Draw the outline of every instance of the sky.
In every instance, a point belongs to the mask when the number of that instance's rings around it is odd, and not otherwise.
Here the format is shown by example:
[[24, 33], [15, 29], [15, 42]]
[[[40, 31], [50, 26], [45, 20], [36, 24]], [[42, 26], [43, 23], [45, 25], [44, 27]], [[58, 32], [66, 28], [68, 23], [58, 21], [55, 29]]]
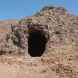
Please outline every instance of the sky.
[[31, 16], [40, 10], [42, 7], [50, 5], [53, 6], [60, 6], [65, 7], [68, 11], [74, 15], [77, 15], [78, 17], [78, 0], [0, 0], [0, 18], [1, 20], [8, 19], [17, 19], [27, 16]]

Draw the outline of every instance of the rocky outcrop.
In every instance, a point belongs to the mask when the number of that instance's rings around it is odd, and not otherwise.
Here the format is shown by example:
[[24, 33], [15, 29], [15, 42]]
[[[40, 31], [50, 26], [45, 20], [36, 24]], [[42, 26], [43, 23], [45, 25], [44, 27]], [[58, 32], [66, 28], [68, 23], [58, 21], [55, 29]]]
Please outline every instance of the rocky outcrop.
[[[19, 22], [20, 23], [14, 26], [10, 26], [12, 27], [11, 29], [12, 31], [5, 37], [7, 37], [6, 40], [6, 46], [8, 46], [8, 52], [14, 53], [13, 52], [18, 54], [28, 52], [28, 42], [29, 32], [31, 32], [35, 30], [40, 31], [42, 31], [45, 35], [45, 36], [48, 40], [46, 47], [46, 51], [48, 51], [48, 50], [53, 48], [54, 47], [60, 47], [66, 45], [74, 45], [74, 46], [78, 44], [78, 34], [77, 36], [78, 32], [78, 17], [70, 14], [68, 11], [61, 7], [46, 7], [44, 8], [34, 15], [30, 17], [21, 19]], [[6, 49], [5, 51], [7, 51]]]

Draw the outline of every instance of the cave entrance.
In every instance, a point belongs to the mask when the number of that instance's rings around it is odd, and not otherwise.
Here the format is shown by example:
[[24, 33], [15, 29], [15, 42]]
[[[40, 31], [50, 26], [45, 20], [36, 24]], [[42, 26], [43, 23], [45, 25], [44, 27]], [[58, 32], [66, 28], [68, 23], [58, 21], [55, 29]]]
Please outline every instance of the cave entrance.
[[34, 30], [30, 32], [29, 31], [28, 44], [28, 52], [30, 55], [30, 56], [34, 57], [38, 57], [42, 56], [42, 55], [44, 52], [46, 47], [47, 39], [45, 36], [45, 33], [44, 35], [42, 31]]

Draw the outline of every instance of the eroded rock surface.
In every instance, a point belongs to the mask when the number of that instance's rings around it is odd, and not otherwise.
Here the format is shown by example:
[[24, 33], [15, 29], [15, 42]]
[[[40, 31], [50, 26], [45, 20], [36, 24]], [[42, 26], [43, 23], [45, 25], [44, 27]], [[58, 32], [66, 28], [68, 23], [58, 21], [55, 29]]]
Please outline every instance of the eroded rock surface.
[[[48, 50], [52, 49], [54, 47], [62, 47], [66, 45], [69, 46], [67, 45], [72, 45], [76, 46], [75, 45], [77, 46], [78, 40], [78, 35], [77, 37], [78, 31], [78, 17], [70, 14], [69, 12], [68, 14], [68, 11], [61, 7], [47, 7], [43, 8], [39, 13], [37, 13], [34, 15], [30, 17], [22, 19], [19, 23], [20, 23], [18, 26], [18, 24], [14, 26], [11, 26], [14, 28], [11, 28], [11, 33], [9, 33], [8, 37], [8, 41], [10, 41], [6, 43], [13, 46], [11, 47], [15, 46], [16, 48], [16, 52], [18, 48], [22, 49], [20, 50], [25, 49], [26, 52], [28, 45], [28, 35], [30, 34], [27, 34], [33, 30], [33, 29], [35, 30], [39, 30], [44, 31], [45, 35], [48, 39], [49, 36], [48, 44], [46, 48]], [[10, 49], [9, 47], [8, 51]]]
[[[53, 78], [78, 78], [78, 16], [71, 15], [68, 11], [61, 7], [45, 7], [39, 12], [32, 16], [27, 18], [23, 18], [23, 19], [19, 21], [19, 24], [13, 25], [11, 26], [10, 30], [11, 31], [6, 33], [2, 32], [0, 36], [0, 55], [2, 55], [0, 58], [0, 71], [2, 78], [7, 78], [5, 77], [12, 78], [32, 78]], [[40, 31], [41, 31], [45, 34], [45, 38], [48, 40], [47, 43], [46, 47], [45, 52], [41, 57], [30, 57], [28, 53], [28, 41], [29, 33], [35, 30]], [[4, 72], [5, 76], [3, 74]], [[5, 70], [6, 68], [6, 72]]]

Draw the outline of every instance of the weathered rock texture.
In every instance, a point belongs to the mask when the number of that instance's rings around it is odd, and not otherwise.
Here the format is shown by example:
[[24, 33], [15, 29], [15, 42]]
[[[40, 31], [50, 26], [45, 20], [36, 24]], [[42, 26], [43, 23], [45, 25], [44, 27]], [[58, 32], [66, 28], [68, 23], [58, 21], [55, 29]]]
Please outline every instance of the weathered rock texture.
[[[70, 14], [69, 15], [68, 11], [63, 8], [59, 7], [45, 7], [39, 12], [31, 17], [25, 18], [19, 21], [19, 24], [13, 25], [11, 25], [11, 31], [6, 33], [4, 32], [0, 32], [0, 55], [4, 55], [2, 56], [0, 56], [0, 77], [5, 78], [41, 78], [74, 78], [78, 78], [78, 17]], [[45, 52], [42, 57], [28, 57], [28, 41], [29, 33], [36, 30], [37, 31], [43, 32], [41, 33], [44, 34], [46, 39], [47, 39], [47, 43], [46, 47]], [[15, 55], [19, 55], [20, 53], [21, 57]], [[10, 55], [7, 56], [6, 54], [10, 54]], [[26, 58], [22, 57], [25, 56]], [[13, 55], [11, 56], [12, 53]]]
[[[25, 18], [19, 21], [19, 24], [14, 26], [11, 26], [11, 31], [12, 29], [11, 33], [7, 34], [7, 36], [6, 40], [4, 40], [6, 44], [3, 48], [4, 52], [7, 51], [11, 53], [13, 52], [18, 53], [27, 53], [28, 51], [28, 38], [29, 34], [28, 33], [34, 30], [36, 30], [43, 31], [48, 40], [46, 48], [45, 52], [46, 50], [47, 52], [54, 47], [56, 48], [59, 47], [59, 48], [64, 46], [71, 45], [77, 46], [78, 42], [78, 17], [76, 16], [74, 16], [68, 13], [68, 11], [61, 7], [46, 7], [44, 8], [39, 12], [32, 16], [27, 18]], [[6, 49], [8, 50], [5, 50]]]

